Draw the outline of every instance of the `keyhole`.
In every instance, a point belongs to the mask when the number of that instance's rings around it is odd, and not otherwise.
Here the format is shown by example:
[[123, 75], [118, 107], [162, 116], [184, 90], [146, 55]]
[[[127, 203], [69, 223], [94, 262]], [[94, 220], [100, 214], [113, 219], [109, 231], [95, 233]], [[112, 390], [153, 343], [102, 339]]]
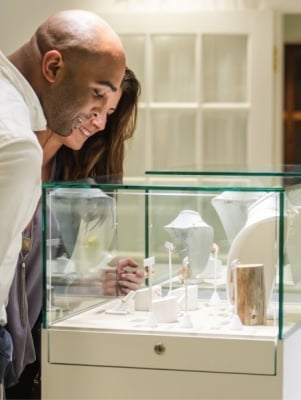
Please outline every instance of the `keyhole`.
[[161, 343], [158, 343], [160, 344], [156, 344], [154, 347], [154, 350], [156, 354], [160, 355], [164, 353], [166, 349], [165, 350], [165, 346]]

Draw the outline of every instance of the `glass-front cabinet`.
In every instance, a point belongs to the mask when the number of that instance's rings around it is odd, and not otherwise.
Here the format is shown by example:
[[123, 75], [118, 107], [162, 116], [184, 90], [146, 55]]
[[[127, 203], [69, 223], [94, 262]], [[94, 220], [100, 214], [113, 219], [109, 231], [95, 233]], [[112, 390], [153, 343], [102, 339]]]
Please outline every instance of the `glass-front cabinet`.
[[[301, 291], [301, 250], [300, 243], [301, 175], [290, 173], [162, 173], [148, 173], [135, 182], [120, 184], [105, 184], [92, 182], [43, 185], [43, 192], [45, 299], [43, 328], [43, 388], [45, 398], [146, 398], [217, 398], [292, 399], [299, 382], [296, 366], [300, 349]], [[144, 279], [137, 288], [128, 282], [136, 279], [136, 269], [144, 271]], [[168, 180], [168, 184], [160, 184], [160, 179]]]
[[134, 70], [141, 83], [142, 89], [139, 105], [138, 127], [133, 141], [128, 148], [129, 155], [125, 163], [125, 170], [127, 175], [135, 176], [149, 169], [219, 169], [225, 165], [235, 170], [272, 168], [281, 161], [281, 120], [273, 113], [275, 98], [275, 80], [281, 73], [274, 58], [274, 13], [267, 8], [217, 12], [200, 11], [190, 12], [163, 11], [142, 12], [134, 11], [109, 13], [103, 15], [120, 35], [126, 50], [128, 66]]

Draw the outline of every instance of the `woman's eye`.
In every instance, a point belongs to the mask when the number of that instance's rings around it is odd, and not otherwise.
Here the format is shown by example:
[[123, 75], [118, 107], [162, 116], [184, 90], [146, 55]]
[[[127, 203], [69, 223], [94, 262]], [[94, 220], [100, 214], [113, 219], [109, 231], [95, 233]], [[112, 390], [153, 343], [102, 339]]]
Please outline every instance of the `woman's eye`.
[[109, 117], [114, 114], [115, 110], [116, 109], [112, 109], [108, 111], [107, 116]]
[[96, 89], [94, 89], [94, 93], [95, 97], [102, 98], [104, 97], [105, 93]]

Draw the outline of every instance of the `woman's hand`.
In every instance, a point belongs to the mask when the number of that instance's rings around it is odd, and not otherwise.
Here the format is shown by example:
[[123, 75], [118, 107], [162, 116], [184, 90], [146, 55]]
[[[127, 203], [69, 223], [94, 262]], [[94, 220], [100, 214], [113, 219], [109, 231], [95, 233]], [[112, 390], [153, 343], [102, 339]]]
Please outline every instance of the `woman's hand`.
[[139, 289], [144, 280], [145, 275], [144, 270], [138, 269], [139, 266], [137, 262], [131, 258], [123, 259], [117, 261], [117, 283], [116, 281], [117, 294], [125, 295], [130, 291]]
[[117, 260], [115, 259], [110, 262], [111, 267], [103, 271], [102, 270], [102, 275], [103, 291], [104, 295], [125, 295], [132, 290], [137, 290], [141, 286], [144, 281], [145, 273], [144, 275], [144, 270], [139, 269], [139, 266], [137, 262], [131, 258]]

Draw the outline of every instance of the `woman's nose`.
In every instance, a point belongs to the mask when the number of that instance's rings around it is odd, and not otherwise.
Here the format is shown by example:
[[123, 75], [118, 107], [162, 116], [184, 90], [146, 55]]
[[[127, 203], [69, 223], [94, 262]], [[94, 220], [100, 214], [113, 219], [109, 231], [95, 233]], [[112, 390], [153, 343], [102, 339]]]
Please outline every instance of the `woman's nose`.
[[96, 112], [93, 112], [91, 117], [91, 121], [94, 126], [99, 130], [103, 130], [105, 128], [106, 122], [106, 116], [107, 115]]

